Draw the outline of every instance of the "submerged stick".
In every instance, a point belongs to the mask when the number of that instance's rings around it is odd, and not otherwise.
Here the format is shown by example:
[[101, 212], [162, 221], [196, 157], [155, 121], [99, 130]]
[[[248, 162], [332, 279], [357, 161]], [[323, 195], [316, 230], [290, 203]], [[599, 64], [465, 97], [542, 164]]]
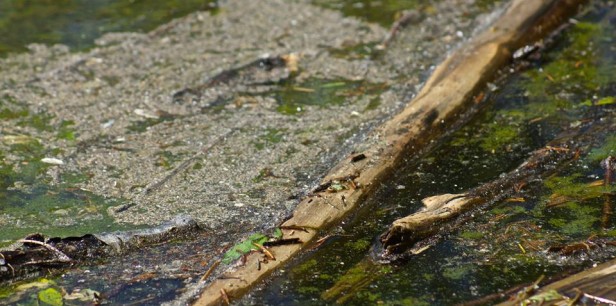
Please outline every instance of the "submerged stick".
[[413, 248], [416, 243], [433, 235], [449, 230], [444, 223], [450, 221], [464, 213], [484, 204], [502, 199], [509, 195], [516, 187], [553, 171], [556, 166], [564, 161], [570, 160], [576, 156], [576, 150], [550, 147], [551, 146], [534, 151], [530, 158], [517, 168], [501, 178], [473, 189], [465, 193], [459, 194], [446, 194], [433, 196], [423, 199], [424, 209], [408, 216], [394, 221], [389, 230], [380, 237], [384, 251], [382, 256], [386, 258], [391, 255], [401, 253]]
[[[310, 229], [306, 232], [294, 232], [283, 230], [285, 238], [296, 237], [306, 243], [276, 247], [276, 260], [262, 266], [260, 270], [253, 269], [259, 259], [259, 255], [249, 255], [245, 266], [229, 271], [226, 275], [234, 277], [216, 280], [203, 290], [195, 305], [215, 305], [221, 302], [220, 289], [224, 289], [234, 297], [238, 297], [304, 248], [311, 246], [309, 242], [317, 237], [319, 230], [337, 223], [348, 213], [357, 207], [362, 200], [372, 193], [381, 182], [388, 178], [398, 165], [406, 158], [419, 154], [433, 140], [439, 137], [450, 127], [450, 123], [458, 121], [458, 116], [477, 104], [473, 98], [481, 95], [486, 82], [494, 78], [497, 70], [507, 64], [515, 50], [544, 36], [576, 12], [577, 7], [585, 0], [513, 0], [499, 20], [490, 28], [469, 42], [467, 46], [456, 51], [437, 67], [416, 98], [409, 102], [403, 111], [373, 131], [372, 136], [367, 138], [367, 149], [362, 152], [357, 152], [342, 161], [329, 172], [321, 182], [324, 184], [339, 178], [361, 173], [352, 183], [362, 188], [349, 188], [334, 192], [320, 191], [317, 196], [305, 196], [295, 210], [292, 218], [286, 221], [281, 227], [296, 226]], [[367, 158], [353, 162], [353, 155], [364, 154]]]

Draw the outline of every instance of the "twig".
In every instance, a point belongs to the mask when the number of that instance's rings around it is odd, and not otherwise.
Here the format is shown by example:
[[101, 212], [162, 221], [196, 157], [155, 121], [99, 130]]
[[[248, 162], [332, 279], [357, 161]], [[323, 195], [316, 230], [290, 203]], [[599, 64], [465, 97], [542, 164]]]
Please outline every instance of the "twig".
[[221, 262], [220, 260], [215, 261], [212, 265], [207, 271], [201, 278], [200, 281], [202, 282], [207, 279], [218, 266]]
[[211, 144], [205, 148], [196, 153], [176, 167], [161, 179], [148, 185], [143, 192], [142, 195], [146, 195], [161, 187], [164, 184], [179, 173], [187, 168], [196, 160], [200, 157], [205, 154], [215, 146], [222, 142], [226, 138], [236, 131], [238, 128], [233, 128], [220, 136]]
[[226, 305], [230, 305], [230, 301], [228, 295], [224, 289], [222, 287], [220, 290], [221, 296], [225, 304]]
[[303, 242], [299, 239], [301, 238], [288, 238], [284, 239], [281, 239], [273, 241], [268, 241], [263, 243], [262, 245], [265, 247], [279, 246], [283, 245], [296, 244], [300, 244]]
[[22, 240], [18, 240], [18, 242], [23, 243], [30, 243], [40, 245], [51, 251], [57, 255], [57, 257], [58, 261], [63, 262], [72, 262], [73, 260], [68, 256], [64, 253], [56, 248], [46, 243], [34, 240], [24, 239], [20, 239]]
[[611, 300], [592, 295], [585, 293], [583, 293], [584, 297], [591, 299], [598, 302], [603, 303], [610, 305], [614, 305], [616, 306], [616, 301]]
[[275, 261], [276, 259], [272, 253], [263, 246], [259, 244], [253, 242], [252, 244], [256, 247], [260, 249], [269, 259]]

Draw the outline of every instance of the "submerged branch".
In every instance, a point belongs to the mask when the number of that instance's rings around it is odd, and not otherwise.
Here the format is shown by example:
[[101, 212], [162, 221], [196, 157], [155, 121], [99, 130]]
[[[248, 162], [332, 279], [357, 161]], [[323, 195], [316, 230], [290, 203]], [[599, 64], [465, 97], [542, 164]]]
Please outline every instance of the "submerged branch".
[[517, 188], [527, 182], [549, 173], [564, 161], [570, 160], [577, 156], [576, 150], [567, 148], [555, 148], [550, 146], [534, 151], [530, 158], [517, 168], [506, 175], [498, 179], [461, 194], [446, 194], [433, 196], [423, 199], [424, 209], [406, 217], [394, 221], [389, 230], [380, 237], [384, 252], [383, 256], [400, 253], [413, 248], [416, 243], [433, 235], [440, 233], [446, 228], [445, 223], [451, 221], [462, 214], [489, 202], [494, 202], [507, 196]]

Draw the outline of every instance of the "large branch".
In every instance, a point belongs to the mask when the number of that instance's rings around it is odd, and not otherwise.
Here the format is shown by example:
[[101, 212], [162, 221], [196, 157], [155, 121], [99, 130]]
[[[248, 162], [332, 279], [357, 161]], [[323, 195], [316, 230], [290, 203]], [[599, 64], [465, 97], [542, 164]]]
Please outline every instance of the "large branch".
[[[338, 222], [376, 188], [377, 183], [385, 180], [402, 160], [412, 154], [418, 154], [426, 144], [440, 136], [451, 123], [473, 103], [473, 97], [481, 95], [486, 82], [494, 78], [495, 72], [509, 62], [513, 51], [540, 38], [552, 30], [574, 13], [583, 0], [513, 0], [498, 22], [447, 58], [435, 71], [416, 98], [410, 102], [403, 111], [374, 131], [363, 151], [342, 161], [327, 174], [321, 186], [330, 186], [302, 199], [291, 218], [282, 225], [290, 229], [283, 229], [284, 237], [296, 237], [305, 242], [312, 241], [319, 231]], [[232, 299], [241, 296], [251, 286], [266, 276], [301, 250], [307, 244], [279, 246], [270, 250], [277, 260], [263, 264], [259, 254], [249, 255], [244, 265], [226, 273], [224, 279], [216, 279], [205, 288], [196, 302], [197, 305], [216, 305], [228, 297]], [[288, 227], [299, 227], [307, 229], [306, 231], [296, 231]]]

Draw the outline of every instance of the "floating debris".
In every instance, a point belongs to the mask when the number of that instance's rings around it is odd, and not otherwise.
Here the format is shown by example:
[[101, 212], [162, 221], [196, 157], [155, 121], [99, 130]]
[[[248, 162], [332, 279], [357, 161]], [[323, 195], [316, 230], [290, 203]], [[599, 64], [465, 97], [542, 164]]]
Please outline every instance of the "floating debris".
[[46, 157], [41, 159], [41, 162], [49, 164], [58, 165], [62, 165], [65, 163], [61, 160], [56, 158], [50, 158]]

